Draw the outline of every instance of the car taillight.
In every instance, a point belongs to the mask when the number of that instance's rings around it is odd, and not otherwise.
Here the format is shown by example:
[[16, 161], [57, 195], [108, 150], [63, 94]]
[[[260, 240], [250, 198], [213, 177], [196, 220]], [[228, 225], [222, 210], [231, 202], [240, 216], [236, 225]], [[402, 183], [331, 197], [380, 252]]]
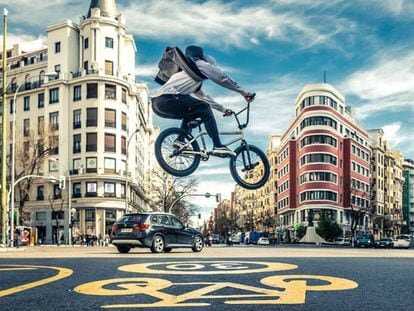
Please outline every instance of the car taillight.
[[150, 229], [150, 225], [148, 224], [138, 224], [140, 225], [135, 225], [134, 228], [134, 230], [138, 231], [141, 230], [148, 230]]
[[112, 232], [114, 232], [118, 230], [118, 227], [115, 225], [113, 225], [112, 228]]

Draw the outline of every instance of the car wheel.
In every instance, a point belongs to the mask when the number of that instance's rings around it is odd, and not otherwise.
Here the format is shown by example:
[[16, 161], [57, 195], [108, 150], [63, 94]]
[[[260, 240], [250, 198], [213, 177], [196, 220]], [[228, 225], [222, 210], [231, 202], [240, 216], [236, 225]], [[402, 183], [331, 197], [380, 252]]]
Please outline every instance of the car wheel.
[[164, 252], [167, 253], [171, 252], [172, 250], [172, 248], [164, 248]]
[[127, 253], [129, 252], [131, 248], [130, 247], [122, 246], [117, 246], [117, 249], [119, 253]]
[[194, 240], [194, 243], [192, 248], [193, 252], [201, 252], [202, 248], [203, 250], [204, 245], [203, 240], [201, 236], [197, 235]]
[[154, 253], [162, 253], [164, 250], [165, 245], [164, 244], [164, 238], [158, 235], [154, 237], [151, 247], [151, 251]]

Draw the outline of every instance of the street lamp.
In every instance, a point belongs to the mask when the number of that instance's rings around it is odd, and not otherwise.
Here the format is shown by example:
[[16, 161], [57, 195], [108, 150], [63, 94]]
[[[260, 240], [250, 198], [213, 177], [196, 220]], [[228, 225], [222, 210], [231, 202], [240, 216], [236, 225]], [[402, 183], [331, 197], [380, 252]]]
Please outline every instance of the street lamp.
[[[173, 202], [170, 206], [168, 212], [171, 213], [171, 211], [177, 202], [183, 198], [189, 196], [203, 196], [207, 198], [209, 198], [213, 195], [208, 192], [207, 192], [203, 194], [184, 194], [180, 196], [175, 200]], [[215, 197], [217, 202], [219, 202], [221, 198], [221, 193], [217, 193], [213, 196]]]
[[[11, 167], [11, 185], [14, 185], [15, 175], [15, 155], [16, 133], [16, 110], [17, 104], [16, 106], [17, 95], [20, 89], [21, 85], [17, 85], [14, 93], [13, 100], [13, 107], [12, 112], [13, 110], [12, 129], [12, 136]], [[12, 186], [11, 189], [11, 227], [13, 227], [14, 223], [14, 203], [15, 195], [14, 186]], [[48, 78], [55, 77], [58, 75], [56, 72], [50, 72], [45, 74]], [[36, 76], [32, 76], [29, 80], [29, 81], [33, 78], [38, 77]], [[4, 104], [3, 107], [3, 111], [5, 111], [4, 108]]]
[[129, 137], [127, 142], [126, 151], [126, 156], [125, 181], [125, 214], [129, 213], [128, 212], [128, 171], [129, 145], [131, 140], [133, 136], [139, 132], [139, 128], [138, 128], [134, 130], [134, 131]]
[[[52, 176], [31, 175], [30, 175], [25, 175], [20, 178], [13, 183], [9, 190], [7, 194], [7, 203], [9, 203], [10, 201], [10, 197], [13, 192], [14, 187], [20, 182], [25, 179], [32, 178], [39, 178], [49, 180], [54, 183], [59, 180], [56, 177]], [[11, 199], [11, 212], [10, 231], [10, 246], [13, 247], [13, 243], [14, 225], [14, 197], [12, 201]]]
[[71, 222], [71, 215], [72, 211], [71, 207], [72, 199], [71, 190], [72, 192], [71, 183], [70, 172], [66, 166], [57, 159], [52, 157], [49, 157], [49, 160], [56, 162], [64, 168], [68, 175], [68, 242], [69, 246], [72, 246], [72, 241]]

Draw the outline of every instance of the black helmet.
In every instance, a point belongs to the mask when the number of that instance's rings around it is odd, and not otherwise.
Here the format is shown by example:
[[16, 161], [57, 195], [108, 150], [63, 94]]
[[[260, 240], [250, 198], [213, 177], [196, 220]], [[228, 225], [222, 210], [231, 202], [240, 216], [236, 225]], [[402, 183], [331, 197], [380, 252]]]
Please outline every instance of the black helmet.
[[193, 45], [189, 45], [185, 50], [185, 54], [187, 57], [204, 59], [204, 57], [203, 48], [199, 46]]

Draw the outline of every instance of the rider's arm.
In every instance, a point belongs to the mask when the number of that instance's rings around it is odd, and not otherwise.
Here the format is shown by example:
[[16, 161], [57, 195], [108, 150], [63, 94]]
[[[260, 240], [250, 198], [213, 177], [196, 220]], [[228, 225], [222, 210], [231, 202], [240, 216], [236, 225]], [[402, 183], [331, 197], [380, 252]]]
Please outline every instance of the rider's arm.
[[204, 75], [211, 80], [221, 86], [241, 94], [244, 96], [250, 93], [244, 90], [234, 81], [229, 77], [219, 68], [218, 67], [207, 62], [202, 60], [198, 60], [197, 62], [197, 66]]
[[201, 88], [196, 92], [195, 91], [194, 95], [201, 100], [207, 102], [212, 108], [217, 110], [221, 112], [223, 112], [226, 110], [224, 106], [214, 101], [215, 100], [208, 95], [209, 94], [204, 93], [202, 89]]

